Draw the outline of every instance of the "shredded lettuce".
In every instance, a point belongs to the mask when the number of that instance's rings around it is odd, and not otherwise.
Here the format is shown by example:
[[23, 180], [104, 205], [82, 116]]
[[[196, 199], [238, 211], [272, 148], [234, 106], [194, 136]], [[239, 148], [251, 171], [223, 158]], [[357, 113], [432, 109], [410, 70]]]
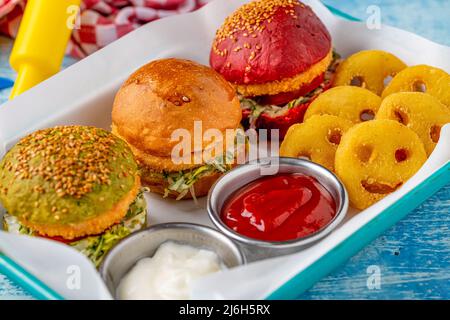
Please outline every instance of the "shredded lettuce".
[[182, 199], [189, 191], [195, 200], [195, 191], [193, 185], [203, 177], [216, 173], [223, 173], [230, 170], [233, 166], [234, 152], [228, 151], [221, 156], [217, 157], [201, 166], [196, 168], [177, 172], [167, 172], [157, 173], [153, 172], [152, 174], [164, 179], [167, 183], [164, 196], [165, 197], [169, 196], [170, 191], [174, 191], [178, 193], [177, 200]]
[[130, 206], [124, 219], [119, 223], [110, 227], [107, 231], [100, 235], [96, 236], [90, 236], [69, 244], [84, 254], [93, 261], [96, 266], [98, 266], [107, 252], [120, 240], [128, 235], [145, 227], [147, 222], [147, 217], [146, 202], [143, 194], [143, 190], [141, 190], [136, 198]]
[[241, 127], [236, 130], [236, 133], [233, 147], [226, 150], [223, 154], [212, 159], [200, 166], [190, 169], [173, 172], [164, 171], [162, 172], [158, 172], [149, 170], [145, 172], [145, 175], [151, 176], [157, 180], [161, 180], [165, 181], [164, 197], [168, 197], [171, 192], [175, 192], [178, 194], [176, 200], [181, 200], [189, 191], [195, 202], [196, 198], [194, 184], [203, 177], [217, 173], [224, 173], [230, 170], [235, 163], [235, 159], [241, 147], [248, 148], [248, 141], [243, 128]]
[[308, 102], [323, 92], [325, 87], [329, 84], [336, 69], [341, 61], [340, 55], [333, 51], [332, 61], [325, 73], [324, 80], [320, 85], [320, 86], [303, 96], [297, 98], [289, 102], [283, 106], [271, 105], [264, 105], [259, 103], [256, 99], [245, 97], [239, 94], [238, 94], [240, 101], [242, 110], [250, 110], [249, 121], [250, 128], [255, 128], [257, 119], [264, 113], [272, 117], [283, 115], [291, 109]]
[[[134, 201], [130, 205], [126, 215], [121, 222], [112, 226], [102, 234], [93, 236], [89, 236], [69, 243], [68, 244], [87, 256], [97, 267], [107, 252], [121, 239], [145, 226], [147, 221], [147, 217], [146, 202], [143, 194], [145, 190], [141, 190]], [[34, 231], [22, 225], [16, 217], [5, 212], [3, 219], [3, 228], [9, 232], [36, 236]]]

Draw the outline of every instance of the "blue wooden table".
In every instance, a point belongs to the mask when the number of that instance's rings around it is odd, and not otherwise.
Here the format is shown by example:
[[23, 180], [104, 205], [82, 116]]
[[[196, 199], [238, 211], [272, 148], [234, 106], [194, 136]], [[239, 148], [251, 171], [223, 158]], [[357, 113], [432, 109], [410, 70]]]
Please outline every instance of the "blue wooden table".
[[[450, 185], [447, 185], [421, 206], [341, 267], [318, 283], [306, 293], [298, 298], [303, 299], [450, 299]], [[368, 16], [368, 7], [374, 5], [380, 7], [382, 23], [394, 26], [414, 32], [441, 44], [450, 45], [450, 0], [427, 1], [423, 0], [323, 0], [328, 4], [355, 17], [365, 20]], [[14, 74], [8, 66], [7, 57], [11, 47], [11, 41], [0, 37], [0, 77], [14, 78]], [[0, 298], [29, 298], [28, 294], [0, 275]], [[380, 270], [381, 287], [368, 289], [367, 282], [371, 270]], [[0, 103], [6, 100], [9, 90], [0, 90]], [[65, 65], [72, 63], [72, 59], [66, 59]]]

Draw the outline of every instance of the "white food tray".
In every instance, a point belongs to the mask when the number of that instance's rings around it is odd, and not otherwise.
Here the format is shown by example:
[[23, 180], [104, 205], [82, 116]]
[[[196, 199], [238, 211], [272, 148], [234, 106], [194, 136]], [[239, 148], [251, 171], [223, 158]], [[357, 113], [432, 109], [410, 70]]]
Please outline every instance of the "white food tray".
[[[190, 59], [207, 65], [212, 41], [216, 30], [227, 16], [247, 0], [218, 0], [193, 13], [161, 19], [142, 27], [77, 63], [4, 105], [0, 109], [0, 157], [23, 136], [38, 129], [52, 126], [69, 124], [90, 125], [110, 129], [112, 104], [115, 94], [124, 80], [136, 69], [154, 59], [173, 57]], [[419, 172], [398, 190], [369, 208], [359, 213], [352, 209], [345, 220], [329, 236], [300, 252], [289, 256], [267, 259], [205, 278], [196, 285], [193, 294], [195, 298], [258, 299], [265, 298], [294, 298], [323, 276], [397, 221], [435, 189], [440, 184], [431, 182], [430, 177], [437, 172], [433, 177], [443, 183], [442, 174], [448, 183], [449, 167], [442, 169], [450, 160], [450, 125], [443, 128], [438, 146]], [[379, 49], [391, 52], [410, 65], [425, 63], [450, 71], [450, 48], [440, 45], [408, 32], [385, 26], [378, 30], [369, 30], [364, 23], [345, 21], [331, 14], [319, 1], [305, 0], [326, 25], [332, 36], [334, 48], [342, 55], [346, 56], [360, 50]], [[51, 266], [39, 264], [48, 250], [43, 250], [42, 240], [28, 239], [23, 243], [33, 243], [33, 250], [19, 245], [20, 241], [8, 243], [6, 234], [0, 232], [0, 250], [22, 265], [65, 298], [108, 298], [105, 288], [95, 279], [78, 291], [69, 290], [65, 284], [66, 275], [51, 272]], [[190, 222], [212, 226], [205, 210], [205, 198], [199, 199], [199, 206], [192, 201], [176, 201], [162, 198], [157, 195], [147, 195], [150, 225], [167, 222]], [[411, 200], [406, 204], [399, 202], [405, 195]], [[58, 257], [53, 254], [54, 265], [58, 265]], [[406, 195], [415, 188], [416, 196]], [[34, 258], [39, 251], [41, 259]], [[393, 208], [397, 203], [403, 205], [398, 208]]]

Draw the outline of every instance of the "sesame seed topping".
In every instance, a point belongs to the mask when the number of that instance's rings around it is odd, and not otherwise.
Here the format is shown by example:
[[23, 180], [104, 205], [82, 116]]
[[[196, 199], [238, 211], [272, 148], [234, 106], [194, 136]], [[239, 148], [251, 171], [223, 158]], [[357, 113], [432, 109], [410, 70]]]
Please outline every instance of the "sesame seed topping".
[[256, 0], [242, 6], [236, 11], [234, 13], [227, 17], [223, 25], [217, 30], [215, 42], [213, 49], [215, 53], [222, 56], [217, 44], [219, 44], [228, 38], [236, 42], [236, 33], [241, 32], [244, 37], [256, 37], [255, 31], [262, 32], [265, 28], [265, 23], [270, 23], [278, 9], [281, 8], [285, 10], [285, 12], [295, 17], [295, 6], [302, 5], [298, 0]]
[[[94, 185], [102, 185], [110, 183], [111, 165], [110, 160], [117, 152], [114, 147], [120, 140], [105, 130], [92, 127], [74, 126], [61, 126], [38, 131], [24, 138], [18, 143], [20, 147], [16, 161], [10, 170], [14, 170], [17, 180], [30, 179], [34, 177], [39, 177], [48, 182], [59, 197], [68, 195], [79, 199], [84, 195], [93, 191]], [[33, 190], [38, 193], [44, 193], [44, 188], [36, 185]], [[51, 212], [56, 212], [57, 208], [53, 207]]]

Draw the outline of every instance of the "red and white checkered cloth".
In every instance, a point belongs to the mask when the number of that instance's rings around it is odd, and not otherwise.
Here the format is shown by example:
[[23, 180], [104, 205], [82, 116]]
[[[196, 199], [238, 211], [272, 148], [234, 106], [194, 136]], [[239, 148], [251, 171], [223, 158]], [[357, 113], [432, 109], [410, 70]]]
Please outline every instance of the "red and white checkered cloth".
[[[81, 8], [80, 20], [80, 25], [74, 29], [71, 38], [68, 48], [68, 53], [74, 57], [81, 58], [86, 56], [105, 46], [120, 37], [146, 23], [171, 15], [193, 11], [199, 8], [211, 0], [83, 0]], [[0, 0], [0, 34], [15, 38], [26, 2], [26, 0]]]

